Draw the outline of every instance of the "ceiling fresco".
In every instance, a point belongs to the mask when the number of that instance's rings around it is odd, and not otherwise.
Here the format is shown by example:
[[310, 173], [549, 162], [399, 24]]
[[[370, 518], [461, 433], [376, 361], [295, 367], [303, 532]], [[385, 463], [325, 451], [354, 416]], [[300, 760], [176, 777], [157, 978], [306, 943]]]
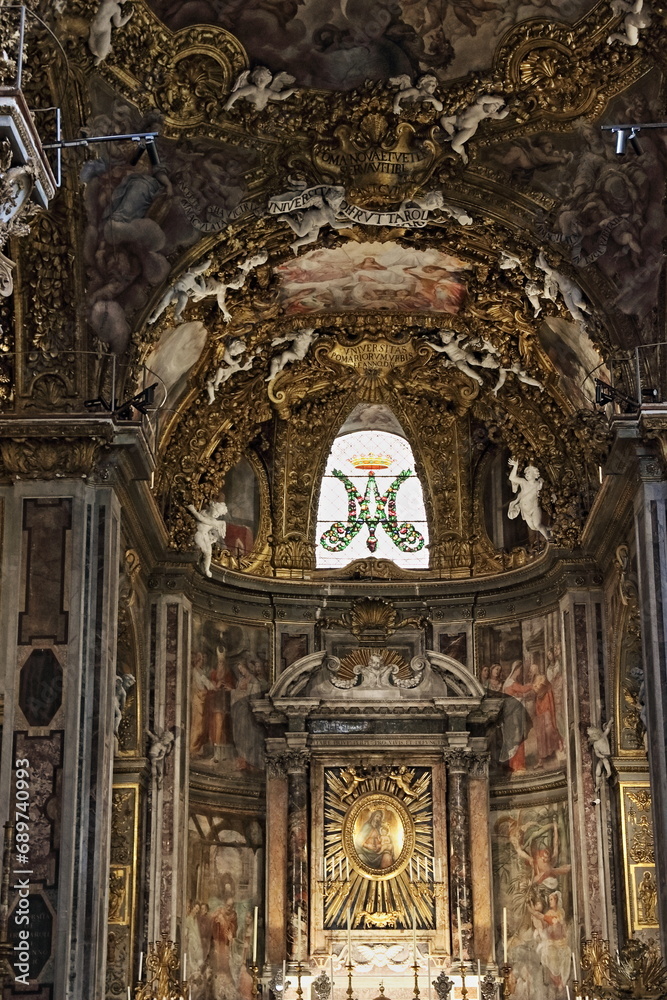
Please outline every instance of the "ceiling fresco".
[[469, 266], [449, 255], [433, 249], [424, 251], [410, 250], [391, 242], [383, 244], [377, 243], [352, 244], [331, 250], [316, 250], [276, 268], [281, 284], [281, 297], [286, 314], [295, 316], [324, 311], [350, 311], [439, 312], [453, 314], [458, 312], [465, 296], [465, 285], [462, 273]]
[[401, 74], [435, 73], [440, 80], [451, 79], [490, 65], [494, 47], [508, 29], [531, 18], [553, 18], [572, 23], [593, 7], [593, 0], [529, 0], [408, 0], [402, 3], [389, 0], [198, 0], [151, 0], [152, 9], [173, 31], [196, 24], [218, 24], [240, 39], [252, 61], [292, 74], [300, 86], [350, 90], [369, 80], [386, 80]]

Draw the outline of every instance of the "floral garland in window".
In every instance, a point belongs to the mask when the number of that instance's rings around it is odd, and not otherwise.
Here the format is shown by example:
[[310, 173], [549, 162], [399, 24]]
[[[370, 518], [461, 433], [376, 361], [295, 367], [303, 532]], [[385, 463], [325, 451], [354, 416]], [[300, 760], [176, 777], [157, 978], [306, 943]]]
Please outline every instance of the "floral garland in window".
[[[377, 549], [377, 527], [381, 526], [397, 547], [404, 552], [416, 552], [422, 549], [425, 543], [424, 538], [411, 522], [398, 522], [396, 508], [396, 495], [402, 483], [412, 475], [412, 470], [403, 470], [391, 484], [384, 495], [380, 495], [374, 472], [369, 471], [365, 491], [362, 497], [351, 480], [341, 470], [333, 469], [333, 475], [341, 481], [345, 487], [348, 499], [348, 522], [336, 521], [321, 536], [320, 543], [327, 551], [336, 552], [344, 550], [365, 524], [368, 528], [369, 535], [366, 544], [371, 553]], [[371, 514], [371, 501], [374, 501], [374, 515]]]

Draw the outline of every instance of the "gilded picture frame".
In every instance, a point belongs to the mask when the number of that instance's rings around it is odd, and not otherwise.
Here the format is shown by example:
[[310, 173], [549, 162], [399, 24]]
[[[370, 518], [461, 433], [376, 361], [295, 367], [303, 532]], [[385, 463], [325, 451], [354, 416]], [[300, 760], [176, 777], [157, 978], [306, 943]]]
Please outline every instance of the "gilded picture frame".
[[375, 792], [360, 796], [351, 806], [343, 819], [342, 836], [345, 854], [351, 868], [365, 878], [377, 881], [383, 881], [394, 878], [407, 867], [415, 849], [415, 831], [413, 819], [401, 800], [392, 795]]

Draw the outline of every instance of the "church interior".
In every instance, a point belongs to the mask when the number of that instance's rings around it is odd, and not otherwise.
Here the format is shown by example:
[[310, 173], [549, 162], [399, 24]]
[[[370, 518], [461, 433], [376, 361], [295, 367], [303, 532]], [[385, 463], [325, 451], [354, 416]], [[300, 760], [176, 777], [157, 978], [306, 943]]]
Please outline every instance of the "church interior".
[[658, 1000], [667, 999], [667, 353], [666, 321], [667, 0], [29, 0], [0, 4], [0, 614], [2, 619], [0, 821], [5, 824], [0, 905], [1, 996], [54, 1000]]

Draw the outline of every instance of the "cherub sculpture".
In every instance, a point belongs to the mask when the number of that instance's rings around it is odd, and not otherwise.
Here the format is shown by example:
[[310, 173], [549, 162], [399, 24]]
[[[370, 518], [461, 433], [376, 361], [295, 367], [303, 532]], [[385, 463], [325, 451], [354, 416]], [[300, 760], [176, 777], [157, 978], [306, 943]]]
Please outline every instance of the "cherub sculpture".
[[238, 276], [228, 281], [218, 278], [208, 278], [202, 290], [195, 293], [192, 298], [196, 301], [215, 295], [217, 299], [217, 303], [222, 313], [223, 320], [226, 324], [231, 321], [232, 315], [226, 305], [226, 295], [228, 291], [241, 289], [244, 285], [250, 272], [268, 261], [268, 253], [262, 251], [238, 265], [240, 272]]
[[297, 89], [290, 86], [296, 78], [285, 72], [278, 73], [275, 77], [267, 67], [259, 66], [252, 70], [246, 70], [240, 74], [229, 97], [222, 110], [229, 111], [238, 100], [245, 99], [254, 105], [257, 110], [261, 111], [265, 109], [269, 101], [284, 101], [295, 93]]
[[539, 495], [544, 483], [537, 468], [531, 465], [526, 466], [523, 477], [517, 476], [518, 462], [511, 457], [508, 463], [510, 467], [509, 479], [514, 493], [519, 492], [519, 496], [512, 500], [508, 508], [508, 518], [513, 519], [520, 515], [531, 530], [538, 532], [547, 540], [549, 539], [548, 529], [543, 522], [543, 515], [539, 503]]
[[286, 223], [298, 237], [291, 245], [292, 253], [297, 254], [300, 247], [316, 241], [319, 236], [320, 230], [328, 225], [336, 230], [350, 226], [348, 219], [338, 220], [337, 215], [345, 196], [344, 188], [339, 186], [332, 186], [325, 188], [317, 188], [304, 204], [303, 208], [294, 212], [279, 212], [275, 214]]
[[500, 365], [498, 367], [499, 373], [497, 383], [491, 392], [496, 396], [505, 383], [507, 375], [510, 372], [514, 374], [519, 382], [536, 388], [540, 391], [544, 391], [544, 385], [538, 380], [528, 375], [526, 371], [520, 367], [519, 363], [515, 362], [507, 367]]
[[437, 330], [440, 340], [440, 344], [429, 341], [429, 346], [436, 352], [445, 354], [448, 364], [456, 368], [482, 386], [483, 378], [469, 366], [473, 365], [480, 366], [480, 363], [472, 351], [462, 345], [466, 339], [465, 335], [458, 334], [450, 330]]
[[531, 280], [525, 282], [524, 291], [533, 309], [534, 315], [536, 317], [541, 313], [542, 307], [540, 298], [541, 288], [537, 283]]
[[584, 299], [582, 291], [574, 281], [556, 270], [548, 262], [542, 250], [536, 259], [536, 266], [545, 273], [544, 293], [545, 297], [555, 301], [554, 288], [559, 290], [566, 306], [573, 318], [585, 328], [586, 324], [586, 318], [584, 314], [591, 311]]
[[611, 754], [611, 749], [609, 737], [614, 720], [610, 719], [604, 728], [593, 726], [588, 727], [587, 731], [589, 743], [597, 760], [595, 774], [595, 785], [596, 789], [600, 787], [603, 776], [608, 780], [611, 778], [612, 772], [610, 760]]
[[219, 387], [238, 371], [246, 371], [251, 368], [256, 355], [252, 354], [242, 366], [240, 360], [246, 350], [246, 340], [238, 338], [234, 338], [226, 345], [220, 365], [217, 370], [215, 376], [206, 382], [206, 386], [209, 398], [209, 405], [215, 401], [215, 394]]
[[436, 77], [431, 74], [427, 74], [418, 79], [414, 85], [407, 73], [389, 79], [390, 86], [399, 88], [394, 100], [393, 107], [394, 114], [399, 114], [403, 100], [418, 101], [431, 104], [438, 111], [442, 111], [443, 105], [441, 101], [434, 96], [438, 82]]
[[206, 285], [202, 275], [211, 266], [211, 260], [207, 259], [199, 264], [192, 267], [187, 271], [171, 286], [167, 290], [148, 319], [148, 324], [154, 324], [166, 310], [173, 301], [175, 303], [174, 316], [175, 321], [180, 321], [184, 310], [190, 298], [197, 301], [205, 297]]
[[119, 733], [119, 729], [124, 711], [129, 690], [135, 685], [136, 681], [134, 676], [128, 672], [124, 674], [117, 674], [115, 678], [114, 703], [114, 734], [117, 739]]
[[198, 511], [191, 503], [187, 508], [198, 523], [193, 541], [196, 547], [200, 549], [201, 554], [200, 561], [202, 571], [207, 578], [212, 576], [210, 568], [211, 564], [213, 545], [225, 543], [227, 522], [223, 519], [228, 512], [225, 502], [215, 501], [210, 503], [208, 507]]
[[480, 94], [474, 103], [462, 109], [455, 115], [442, 117], [439, 122], [451, 138], [452, 148], [462, 159], [466, 165], [469, 159], [464, 146], [475, 134], [481, 122], [486, 119], [497, 120], [503, 119], [509, 114], [509, 110], [502, 95], [492, 94]]
[[644, 7], [645, 0], [611, 0], [610, 5], [616, 17], [626, 14], [623, 19], [623, 30], [611, 33], [607, 38], [607, 44], [617, 41], [627, 46], [637, 46], [639, 39], [640, 29], [650, 26], [651, 20], [650, 11]]
[[270, 382], [290, 363], [304, 359], [310, 347], [318, 335], [314, 328], [306, 328], [300, 330], [292, 337], [273, 338], [272, 347], [276, 347], [283, 343], [291, 342], [291, 346], [272, 359], [268, 375], [265, 381]]
[[148, 750], [148, 758], [150, 763], [152, 776], [156, 779], [157, 788], [161, 788], [162, 784], [164, 769], [164, 760], [172, 749], [175, 741], [175, 735], [173, 731], [166, 729], [158, 735], [147, 729], [146, 732], [149, 738], [150, 744]]
[[91, 21], [88, 39], [88, 46], [94, 58], [94, 64], [97, 66], [107, 59], [112, 50], [111, 40], [113, 27], [120, 28], [126, 24], [132, 16], [133, 10], [124, 15], [122, 11], [123, 4], [117, 0], [100, 0], [96, 13]]

